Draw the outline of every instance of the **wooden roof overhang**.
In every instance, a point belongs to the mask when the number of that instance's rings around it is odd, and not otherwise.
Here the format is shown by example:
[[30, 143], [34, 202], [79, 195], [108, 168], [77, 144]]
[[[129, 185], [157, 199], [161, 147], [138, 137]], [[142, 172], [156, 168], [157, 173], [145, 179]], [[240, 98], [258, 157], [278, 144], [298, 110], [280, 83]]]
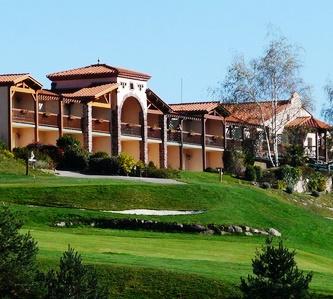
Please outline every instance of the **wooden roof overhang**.
[[173, 112], [172, 108], [155, 93], [150, 89], [148, 88], [146, 91], [147, 100], [148, 104], [148, 113], [157, 114], [168, 114], [173, 113]]

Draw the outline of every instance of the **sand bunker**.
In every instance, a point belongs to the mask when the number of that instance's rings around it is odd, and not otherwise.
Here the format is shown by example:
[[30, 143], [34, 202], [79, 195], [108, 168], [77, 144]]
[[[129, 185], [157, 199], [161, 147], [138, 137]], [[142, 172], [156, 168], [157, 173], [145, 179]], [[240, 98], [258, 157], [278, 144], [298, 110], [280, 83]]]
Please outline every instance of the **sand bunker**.
[[102, 212], [107, 212], [120, 214], [135, 215], [141, 215], [160, 216], [166, 216], [185, 215], [190, 215], [199, 214], [203, 213], [203, 211], [193, 210], [184, 211], [178, 210], [160, 210], [142, 209], [131, 209], [131, 210], [111, 211], [104, 211]]

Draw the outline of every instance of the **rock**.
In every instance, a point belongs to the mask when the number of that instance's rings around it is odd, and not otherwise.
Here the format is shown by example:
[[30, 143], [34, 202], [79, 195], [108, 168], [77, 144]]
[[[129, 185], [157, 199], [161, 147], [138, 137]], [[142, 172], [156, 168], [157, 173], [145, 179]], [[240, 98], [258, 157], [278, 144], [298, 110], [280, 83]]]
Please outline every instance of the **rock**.
[[254, 235], [250, 232], [248, 231], [244, 233], [246, 234], [244, 235], [248, 236], [252, 236]]
[[66, 222], [62, 221], [63, 222], [57, 222], [55, 225], [58, 227], [65, 227], [66, 226]]
[[280, 237], [281, 235], [281, 233], [277, 230], [273, 228], [270, 228], [268, 231], [269, 234], [276, 237]]
[[243, 233], [243, 229], [239, 226], [233, 226], [234, 229], [236, 233]]
[[259, 234], [259, 230], [255, 228], [251, 228], [250, 231], [251, 232], [254, 234]]
[[262, 235], [268, 236], [270, 234], [268, 232], [261, 230], [259, 230], [259, 234]]
[[198, 224], [194, 224], [193, 226], [192, 224], [192, 227], [195, 231], [202, 232], [206, 230], [206, 227], [202, 225]]
[[244, 226], [244, 231], [246, 232], [250, 232], [251, 230], [251, 228], [247, 226]]
[[95, 222], [93, 222], [89, 225], [92, 227], [95, 227]]
[[235, 230], [233, 226], [228, 226], [227, 232], [228, 231], [230, 233], [235, 233]]
[[210, 229], [208, 229], [202, 232], [201, 233], [201, 234], [208, 235], [214, 235], [215, 233], [215, 231]]

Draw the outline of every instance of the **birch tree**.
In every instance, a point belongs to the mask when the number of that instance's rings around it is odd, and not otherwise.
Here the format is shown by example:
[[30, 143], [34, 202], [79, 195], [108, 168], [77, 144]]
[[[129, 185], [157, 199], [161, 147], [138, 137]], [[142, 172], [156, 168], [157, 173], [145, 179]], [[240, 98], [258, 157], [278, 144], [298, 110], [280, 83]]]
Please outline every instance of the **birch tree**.
[[[273, 166], [279, 166], [278, 137], [279, 126], [277, 120], [277, 115], [278, 101], [282, 99], [288, 99], [292, 93], [297, 91], [301, 96], [304, 106], [311, 110], [311, 89], [309, 85], [306, 85], [300, 75], [302, 67], [300, 59], [300, 49], [294, 45], [290, 44], [286, 38], [281, 37], [271, 41], [265, 49], [262, 55], [247, 62], [242, 55], [235, 57], [228, 69], [225, 79], [218, 83], [217, 87], [209, 90], [211, 97], [222, 99], [223, 102], [254, 102], [258, 104], [258, 110], [261, 115], [261, 122], [267, 144], [269, 158]], [[270, 138], [266, 130], [266, 124], [261, 106], [259, 102], [268, 100], [271, 104], [271, 109]], [[270, 140], [272, 143], [273, 149], [271, 149]], [[272, 157], [272, 151], [274, 154], [274, 161]]]

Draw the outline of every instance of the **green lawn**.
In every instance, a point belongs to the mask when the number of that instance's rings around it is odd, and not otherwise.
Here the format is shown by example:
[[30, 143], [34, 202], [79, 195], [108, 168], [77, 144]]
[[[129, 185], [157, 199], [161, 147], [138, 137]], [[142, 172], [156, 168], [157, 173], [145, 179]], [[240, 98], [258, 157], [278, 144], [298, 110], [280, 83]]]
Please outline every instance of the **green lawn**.
[[[136, 208], [173, 209], [191, 209], [205, 210], [203, 214], [187, 216], [140, 217], [148, 219], [197, 223], [241, 224], [265, 228], [273, 227], [281, 231], [287, 245], [297, 250], [297, 260], [301, 268], [315, 273], [311, 288], [316, 291], [333, 294], [333, 222], [321, 215], [318, 211], [294, 203], [300, 196], [284, 194], [274, 190], [266, 191], [226, 176], [222, 184], [218, 182], [218, 175], [203, 173], [182, 173], [182, 180], [188, 184], [174, 186], [112, 180], [92, 180], [61, 178], [42, 174], [37, 172], [27, 178], [18, 171], [10, 173], [0, 166], [0, 201], [19, 211], [26, 221], [25, 230], [30, 230], [33, 236], [38, 240], [40, 249], [39, 260], [44, 265], [54, 265], [55, 261], [66, 248], [69, 243], [82, 253], [85, 261], [108, 269], [109, 273], [121, 273], [118, 275], [134, 275], [126, 278], [132, 282], [132, 288], [126, 285], [114, 296], [118, 297], [131, 298], [135, 289], [150, 297], [161, 295], [162, 283], [158, 277], [169, 274], [170, 284], [164, 288], [171, 290], [171, 283], [184, 297], [185, 288], [198, 296], [203, 298], [189, 282], [193, 280], [210, 290], [215, 283], [217, 291], [239, 283], [239, 277], [247, 275], [251, 270], [251, 260], [255, 251], [264, 241], [263, 237], [225, 236], [206, 236], [191, 234], [168, 234], [138, 231], [105, 230], [86, 227], [70, 228], [53, 228], [48, 225], [59, 219], [81, 216], [86, 218], [107, 217], [127, 217], [99, 211]], [[139, 275], [150, 277], [151, 285], [146, 285]], [[187, 283], [177, 284], [181, 279], [175, 277], [187, 277]], [[329, 201], [331, 197], [325, 196], [325, 201]], [[186, 298], [190, 297], [188, 292]]]

